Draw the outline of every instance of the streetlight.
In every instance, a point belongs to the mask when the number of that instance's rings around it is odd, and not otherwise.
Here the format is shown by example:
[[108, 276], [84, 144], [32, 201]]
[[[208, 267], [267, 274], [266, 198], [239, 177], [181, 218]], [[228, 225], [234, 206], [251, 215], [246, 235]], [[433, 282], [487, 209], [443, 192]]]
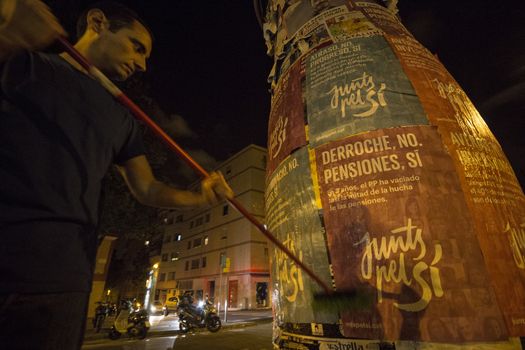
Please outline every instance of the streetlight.
[[144, 301], [144, 307], [146, 310], [149, 306], [151, 294], [151, 290], [156, 284], [156, 278], [158, 270], [159, 264], [155, 263], [152, 267], [148, 274], [148, 277], [146, 281], [146, 291]]

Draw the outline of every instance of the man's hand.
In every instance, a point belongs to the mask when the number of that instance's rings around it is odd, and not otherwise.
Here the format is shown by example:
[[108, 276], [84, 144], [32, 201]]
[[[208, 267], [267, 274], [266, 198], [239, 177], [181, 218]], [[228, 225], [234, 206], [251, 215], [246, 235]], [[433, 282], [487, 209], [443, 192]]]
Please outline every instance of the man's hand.
[[0, 0], [0, 58], [4, 58], [17, 50], [26, 49], [34, 50], [43, 48], [50, 44], [59, 36], [65, 36], [66, 33], [56, 18], [45, 4], [38, 0]]
[[155, 179], [148, 161], [144, 155], [132, 158], [118, 167], [131, 192], [141, 204], [162, 208], [193, 208], [209, 204], [215, 204], [220, 200], [234, 197], [234, 193], [228, 185], [220, 172], [214, 172], [207, 178], [201, 182], [201, 192], [179, 190], [165, 184]]
[[231, 199], [234, 197], [234, 193], [225, 180], [221, 172], [212, 172], [209, 177], [205, 178], [201, 183], [201, 192], [205, 200], [209, 204], [214, 204], [218, 203], [221, 199]]

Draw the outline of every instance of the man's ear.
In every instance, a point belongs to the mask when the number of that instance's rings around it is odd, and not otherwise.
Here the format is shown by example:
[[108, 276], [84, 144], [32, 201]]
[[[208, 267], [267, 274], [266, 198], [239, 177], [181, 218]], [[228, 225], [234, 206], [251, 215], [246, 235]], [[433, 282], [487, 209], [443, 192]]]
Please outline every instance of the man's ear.
[[94, 8], [88, 11], [86, 18], [87, 22], [87, 28], [92, 30], [97, 33], [99, 33], [106, 29], [109, 29], [109, 22], [106, 17], [104, 13], [99, 9]]

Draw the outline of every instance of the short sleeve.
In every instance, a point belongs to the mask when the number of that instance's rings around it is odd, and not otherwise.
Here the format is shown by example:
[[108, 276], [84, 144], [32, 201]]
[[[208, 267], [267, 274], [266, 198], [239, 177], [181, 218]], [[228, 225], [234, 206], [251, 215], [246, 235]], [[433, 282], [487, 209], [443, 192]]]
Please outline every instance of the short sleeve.
[[133, 158], [145, 154], [143, 141], [141, 129], [137, 120], [136, 120], [130, 115], [128, 115], [129, 126], [128, 131], [128, 135], [125, 141], [120, 150], [116, 155], [114, 159], [114, 163], [120, 165]]
[[2, 94], [6, 97], [10, 97], [12, 98], [16, 91], [17, 87], [22, 84], [30, 78], [29, 75], [31, 71], [30, 60], [31, 53], [23, 50], [22, 52], [11, 56], [3, 62], [0, 62], [0, 89]]

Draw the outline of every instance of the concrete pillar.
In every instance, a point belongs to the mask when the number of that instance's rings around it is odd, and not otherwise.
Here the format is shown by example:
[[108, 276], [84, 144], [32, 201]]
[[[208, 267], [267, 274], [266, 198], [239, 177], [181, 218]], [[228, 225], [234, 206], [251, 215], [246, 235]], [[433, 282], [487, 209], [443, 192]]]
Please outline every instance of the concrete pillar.
[[103, 238], [102, 242], [98, 246], [93, 280], [92, 289], [90, 295], [88, 309], [88, 319], [95, 316], [96, 302], [101, 301], [105, 301], [109, 297], [105, 289], [105, 285], [108, 271], [111, 260], [111, 257], [117, 237], [108, 235]]
[[267, 227], [292, 251], [327, 283], [340, 290], [360, 288], [373, 297], [374, 307], [353, 311], [330, 312], [312, 307], [312, 295], [321, 289], [277, 249], [271, 254], [272, 280], [271, 290], [275, 316], [275, 340], [279, 348], [328, 349], [521, 349], [518, 337], [525, 334], [525, 196], [499, 144], [465, 93], [439, 60], [411, 35], [396, 16], [395, 1], [311, 0], [270, 0], [265, 17], [264, 32], [268, 50], [275, 63], [271, 73], [272, 97], [269, 123], [266, 204]]

